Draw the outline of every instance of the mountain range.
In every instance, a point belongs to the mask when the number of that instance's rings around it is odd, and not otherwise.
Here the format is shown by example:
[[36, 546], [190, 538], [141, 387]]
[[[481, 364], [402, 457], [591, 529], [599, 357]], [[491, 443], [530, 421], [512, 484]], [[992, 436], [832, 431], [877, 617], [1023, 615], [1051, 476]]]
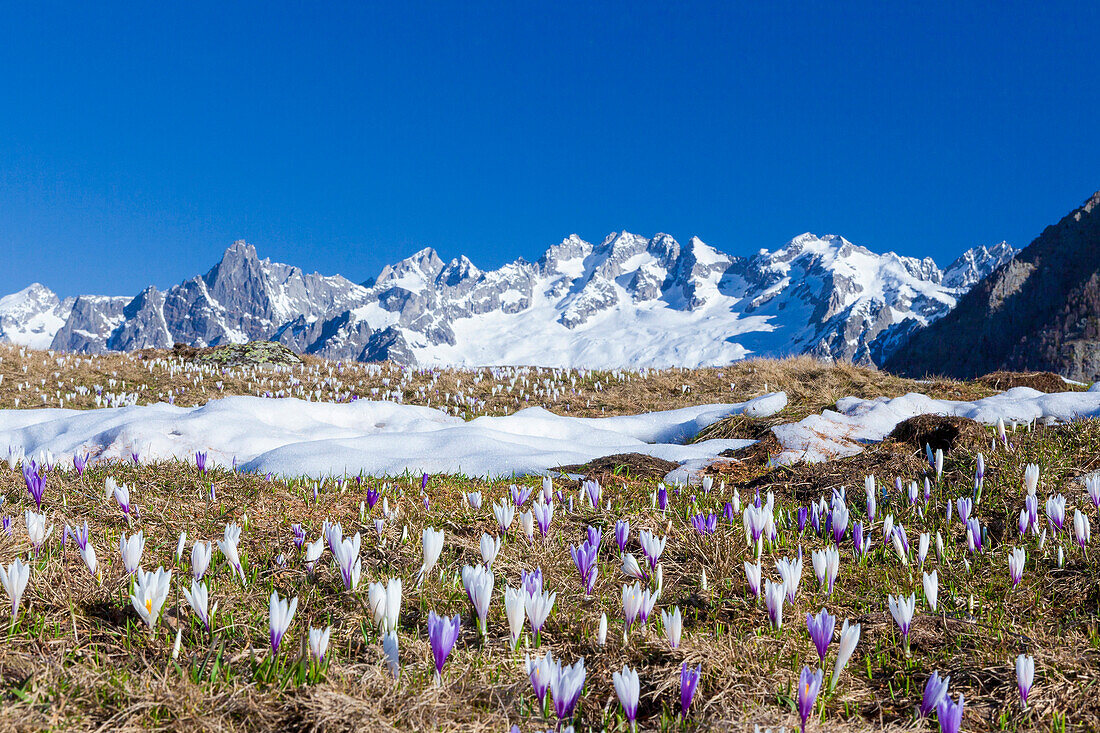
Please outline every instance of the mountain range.
[[880, 365], [897, 352], [915, 332], [947, 314], [976, 283], [1014, 257], [1018, 251], [1006, 243], [970, 249], [942, 271], [933, 260], [875, 253], [837, 236], [800, 235], [774, 251], [762, 250], [748, 257], [731, 256], [695, 238], [682, 245], [666, 233], [649, 238], [622, 231], [593, 244], [573, 235], [548, 248], [534, 264], [521, 259], [485, 272], [464, 256], [445, 262], [430, 247], [382, 269], [376, 277], [357, 283], [339, 275], [307, 274], [297, 267], [261, 259], [252, 245], [235, 241], [213, 268], [162, 292], [151, 285], [133, 297], [83, 296], [61, 298], [39, 283], [0, 299], [0, 339], [37, 348], [86, 353], [170, 347], [179, 341], [196, 347], [269, 338], [300, 352], [339, 360], [390, 361], [406, 365], [522, 365], [615, 368], [723, 365], [750, 356], [779, 356], [801, 354]]

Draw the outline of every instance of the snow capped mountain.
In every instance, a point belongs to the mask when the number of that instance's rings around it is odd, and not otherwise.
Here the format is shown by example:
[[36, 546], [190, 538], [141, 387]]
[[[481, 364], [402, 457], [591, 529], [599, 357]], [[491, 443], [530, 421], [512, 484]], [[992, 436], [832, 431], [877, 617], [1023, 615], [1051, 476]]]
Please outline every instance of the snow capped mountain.
[[0, 340], [6, 341], [38, 349], [45, 349], [49, 347], [57, 331], [63, 326], [71, 311], [75, 299], [71, 298], [62, 301], [51, 291], [39, 283], [34, 283], [20, 291], [0, 298]]
[[445, 263], [430, 247], [386, 267], [374, 278], [357, 285], [344, 277], [308, 274], [296, 267], [259, 259], [254, 246], [236, 241], [211, 270], [162, 292], [151, 286], [132, 299], [88, 296], [63, 301], [39, 284], [0, 300], [0, 339], [82, 353], [170, 346], [177, 341], [199, 346], [273, 338], [297, 351], [337, 359], [428, 365], [536, 364], [551, 366], [617, 367], [721, 365], [752, 355], [771, 356], [808, 353], [823, 357], [880, 363], [903, 343], [910, 333], [944, 315], [979, 280], [1017, 252], [1007, 244], [970, 249], [942, 272], [932, 260], [874, 253], [837, 236], [800, 235], [775, 251], [763, 250], [748, 258], [730, 256], [693, 237], [685, 246], [663, 233], [650, 238], [621, 231], [594, 245], [573, 235], [550, 247], [536, 263], [520, 260], [483, 272], [464, 256]]

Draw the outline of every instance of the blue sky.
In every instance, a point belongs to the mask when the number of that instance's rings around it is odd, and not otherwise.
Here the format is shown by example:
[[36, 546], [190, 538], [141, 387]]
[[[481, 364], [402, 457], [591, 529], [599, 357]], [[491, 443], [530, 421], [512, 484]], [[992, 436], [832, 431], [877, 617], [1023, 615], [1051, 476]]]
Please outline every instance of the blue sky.
[[949, 261], [968, 246], [1007, 239], [1020, 247], [1100, 187], [1100, 151], [1094, 143], [1100, 100], [1095, 82], [1097, 5], [850, 3], [839, 9], [824, 3], [562, 3], [216, 3], [8, 3], [0, 13], [0, 240], [8, 267], [0, 268], [0, 293], [40, 280], [61, 293], [133, 294], [149, 282], [165, 287], [211, 266], [231, 240], [244, 237], [273, 259], [362, 281], [388, 262], [430, 245], [447, 258], [465, 253], [483, 268], [538, 254], [573, 231], [593, 241], [616, 229], [700, 238], [736, 255], [777, 246], [802, 231], [837, 233], [868, 247]]

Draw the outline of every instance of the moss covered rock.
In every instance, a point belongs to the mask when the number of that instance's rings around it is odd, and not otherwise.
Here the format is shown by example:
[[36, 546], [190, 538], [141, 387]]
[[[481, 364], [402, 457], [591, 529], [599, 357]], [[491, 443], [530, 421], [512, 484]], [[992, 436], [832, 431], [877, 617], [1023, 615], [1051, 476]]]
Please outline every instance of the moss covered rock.
[[200, 350], [192, 358], [196, 363], [207, 364], [225, 367], [295, 365], [302, 363], [300, 357], [284, 345], [269, 341], [256, 341], [243, 344], [231, 344]]

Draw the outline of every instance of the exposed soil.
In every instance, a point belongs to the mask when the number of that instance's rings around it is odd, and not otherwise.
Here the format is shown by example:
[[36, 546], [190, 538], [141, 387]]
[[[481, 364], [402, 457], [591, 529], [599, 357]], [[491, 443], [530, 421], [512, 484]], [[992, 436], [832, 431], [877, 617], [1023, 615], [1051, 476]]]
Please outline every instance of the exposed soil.
[[1034, 372], [996, 371], [977, 378], [976, 383], [994, 390], [1004, 391], [1016, 387], [1029, 387], [1047, 393], [1051, 393], [1083, 390], [1081, 386], [1068, 383], [1061, 377], [1049, 371]]
[[940, 449], [946, 453], [959, 447], [976, 450], [989, 441], [989, 431], [974, 420], [963, 417], [926, 414], [907, 419], [898, 424], [887, 438], [924, 450], [927, 444], [933, 451]]
[[590, 479], [594, 479], [603, 484], [609, 480], [624, 475], [634, 478], [644, 478], [661, 479], [668, 473], [678, 467], [677, 463], [638, 453], [627, 453], [603, 457], [587, 463], [560, 467], [556, 469], [565, 473], [581, 474]]

